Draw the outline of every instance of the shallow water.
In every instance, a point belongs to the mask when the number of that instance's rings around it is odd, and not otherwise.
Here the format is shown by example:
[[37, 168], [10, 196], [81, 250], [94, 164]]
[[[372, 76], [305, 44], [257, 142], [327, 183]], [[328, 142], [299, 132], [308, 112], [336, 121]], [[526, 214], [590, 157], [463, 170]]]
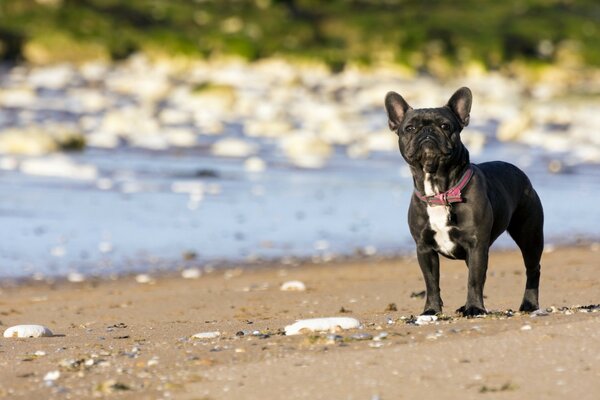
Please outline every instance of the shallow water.
[[[263, 174], [244, 171], [243, 160], [213, 157], [204, 148], [155, 152], [129, 149], [91, 150], [71, 156], [74, 161], [98, 166], [100, 179], [91, 181], [31, 176], [15, 171], [2, 171], [0, 206], [3, 228], [0, 232], [0, 275], [16, 277], [36, 274], [63, 275], [71, 271], [93, 274], [119, 273], [185, 266], [184, 254], [196, 254], [195, 264], [222, 261], [234, 263], [267, 258], [312, 257], [327, 259], [340, 255], [412, 253], [414, 245], [407, 229], [406, 214], [413, 183], [399, 153], [374, 153], [367, 159], [349, 159], [340, 148], [323, 169], [306, 170], [293, 167], [275, 150], [265, 146], [261, 155], [269, 165]], [[574, 243], [581, 239], [598, 240], [600, 215], [597, 199], [600, 194], [600, 165], [575, 165], [568, 174], [550, 174], [547, 170], [548, 153], [518, 144], [502, 144], [491, 141], [480, 155], [472, 156], [474, 162], [500, 159], [514, 163], [526, 171], [543, 201], [546, 215], [546, 243]], [[515, 247], [505, 234], [494, 246]]]

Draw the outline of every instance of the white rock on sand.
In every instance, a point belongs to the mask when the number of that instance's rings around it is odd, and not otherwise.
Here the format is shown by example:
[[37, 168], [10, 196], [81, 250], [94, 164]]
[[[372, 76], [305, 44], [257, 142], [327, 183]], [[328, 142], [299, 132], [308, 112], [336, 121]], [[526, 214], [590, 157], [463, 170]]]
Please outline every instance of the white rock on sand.
[[349, 317], [328, 317], [326, 318], [318, 318], [299, 320], [293, 324], [285, 327], [285, 334], [288, 336], [301, 334], [306, 332], [325, 331], [333, 331], [358, 328], [361, 324], [357, 319]]
[[418, 316], [415, 322], [416, 325], [425, 325], [430, 324], [436, 321], [437, 321], [438, 317], [434, 315], [422, 315]]
[[8, 328], [4, 332], [3, 336], [6, 338], [28, 338], [49, 337], [54, 336], [50, 329], [44, 326], [40, 325], [17, 325]]
[[291, 280], [293, 281], [288, 281], [283, 283], [280, 287], [281, 292], [282, 291], [304, 291], [306, 290], [306, 286], [302, 281], [296, 280]]
[[219, 337], [220, 337], [221, 333], [218, 331], [213, 331], [211, 332], [203, 332], [197, 333], [191, 336], [191, 338], [196, 339], [215, 339]]

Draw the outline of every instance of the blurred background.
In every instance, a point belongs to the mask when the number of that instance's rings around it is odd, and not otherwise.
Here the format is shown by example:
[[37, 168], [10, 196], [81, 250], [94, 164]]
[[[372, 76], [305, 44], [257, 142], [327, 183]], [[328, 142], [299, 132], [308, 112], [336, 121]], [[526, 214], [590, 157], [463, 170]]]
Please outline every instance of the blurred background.
[[[406, 214], [412, 190], [411, 176], [397, 150], [396, 136], [388, 130], [382, 99], [390, 89], [401, 93], [413, 107], [442, 106], [459, 86], [470, 86], [474, 95], [471, 123], [462, 135], [474, 162], [502, 159], [525, 169], [541, 196], [546, 212], [547, 252], [556, 245], [585, 243], [600, 251], [600, 211], [596, 200], [600, 194], [600, 3], [590, 0], [456, 1], [383, 0], [379, 1], [239, 0], [1, 0], [0, 13], [0, 276], [18, 277], [66, 275], [75, 280], [86, 275], [253, 264], [269, 260], [290, 264], [302, 259], [323, 262], [344, 257], [383, 257], [413, 253], [413, 243], [406, 226]], [[514, 248], [508, 238], [500, 238], [498, 248]]]

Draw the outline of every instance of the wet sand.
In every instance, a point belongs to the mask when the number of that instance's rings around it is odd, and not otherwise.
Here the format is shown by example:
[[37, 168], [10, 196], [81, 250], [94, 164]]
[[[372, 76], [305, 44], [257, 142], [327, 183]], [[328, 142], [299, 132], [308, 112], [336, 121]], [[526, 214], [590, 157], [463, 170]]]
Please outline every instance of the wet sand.
[[[457, 318], [453, 311], [465, 302], [466, 269], [462, 262], [442, 261], [442, 294], [449, 319], [422, 326], [407, 324], [402, 318], [421, 312], [424, 300], [417, 295], [425, 288], [415, 259], [345, 262], [332, 264], [291, 266], [275, 265], [268, 268], [217, 270], [192, 280], [174, 276], [157, 276], [149, 283], [138, 283], [133, 277], [75, 282], [4, 284], [0, 293], [0, 318], [2, 330], [16, 324], [37, 323], [47, 326], [58, 336], [34, 339], [0, 338], [0, 398], [21, 399], [39, 398], [74, 399], [109, 396], [122, 399], [161, 398], [192, 399], [399, 399], [409, 398], [596, 399], [600, 390], [600, 310], [576, 308], [600, 303], [599, 252], [589, 246], [558, 249], [543, 255], [541, 305], [551, 311], [547, 316], [506, 315], [506, 310], [519, 308], [526, 276], [518, 252], [496, 252], [492, 254], [485, 294], [487, 309], [504, 312], [473, 319]], [[364, 328], [340, 332], [338, 339], [327, 333], [284, 337], [282, 328], [300, 318], [347, 316], [359, 318]], [[283, 281], [301, 279], [308, 288], [305, 292], [286, 292], [278, 290]], [[192, 339], [194, 333], [220, 331], [216, 339]], [[356, 333], [367, 333], [364, 341]]]

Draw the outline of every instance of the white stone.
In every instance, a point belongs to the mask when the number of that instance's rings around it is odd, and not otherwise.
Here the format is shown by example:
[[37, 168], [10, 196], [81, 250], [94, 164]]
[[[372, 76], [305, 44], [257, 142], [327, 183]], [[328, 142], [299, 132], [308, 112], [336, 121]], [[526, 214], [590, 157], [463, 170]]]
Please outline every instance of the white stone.
[[324, 166], [327, 160], [331, 155], [333, 151], [332, 146], [322, 139], [312, 134], [301, 132], [297, 132], [286, 137], [280, 142], [284, 152], [294, 165], [305, 168], [320, 168]]
[[304, 291], [306, 290], [306, 286], [302, 281], [296, 280], [291, 280], [293, 281], [288, 281], [283, 283], [280, 287], [281, 292], [282, 291]]
[[256, 146], [241, 139], [231, 138], [228, 138], [217, 141], [212, 147], [212, 151], [213, 155], [217, 156], [226, 157], [247, 157], [253, 155], [256, 151]]
[[332, 331], [357, 328], [361, 325], [357, 319], [349, 317], [329, 317], [325, 318], [318, 318], [299, 320], [293, 324], [285, 327], [285, 334], [289, 336], [294, 335], [301, 334], [305, 332], [326, 331]]
[[50, 371], [44, 375], [43, 380], [49, 382], [51, 382], [57, 380], [60, 376], [61, 375], [60, 371], [56, 370], [52, 371]]
[[521, 331], [525, 331], [532, 330], [532, 329], [531, 325], [525, 324], [527, 325], [523, 325], [520, 329]]
[[220, 337], [221, 333], [218, 331], [213, 331], [211, 332], [203, 332], [197, 333], [191, 336], [191, 338], [196, 339], [215, 339], [219, 337]]
[[143, 284], [153, 283], [154, 281], [150, 275], [146, 274], [138, 274], [135, 278], [136, 282]]
[[266, 169], [266, 162], [262, 159], [258, 157], [254, 156], [249, 158], [245, 160], [244, 165], [245, 170], [249, 172], [257, 173], [260, 172], [264, 172]]
[[189, 268], [182, 270], [181, 274], [182, 278], [187, 279], [197, 279], [202, 276], [202, 272], [200, 269], [196, 268]]
[[436, 321], [437, 321], [438, 317], [434, 315], [422, 315], [418, 316], [415, 322], [416, 325], [425, 325], [430, 324]]
[[78, 283], [85, 281], [85, 276], [82, 274], [78, 272], [71, 272], [67, 275], [67, 279], [69, 282]]
[[171, 188], [172, 192], [177, 193], [181, 193], [190, 194], [197, 193], [202, 194], [205, 190], [205, 186], [202, 182], [189, 180], [191, 181], [176, 181], [171, 184]]
[[18, 325], [7, 328], [4, 332], [3, 336], [6, 338], [29, 338], [48, 337], [52, 337], [53, 335], [49, 328], [41, 325]]
[[16, 158], [10, 157], [3, 157], [1, 158], [0, 159], [0, 170], [13, 170], [17, 169], [18, 165], [18, 162]]
[[52, 136], [45, 132], [35, 129], [14, 129], [6, 129], [0, 136], [0, 153], [23, 155], [42, 155], [53, 152], [58, 150], [58, 144]]
[[288, 121], [282, 120], [252, 120], [252, 119], [245, 122], [244, 128], [244, 132], [247, 136], [254, 137], [280, 137], [292, 130], [292, 125]]
[[68, 64], [58, 64], [60, 65], [47, 66], [33, 69], [30, 73], [28, 79], [29, 83], [36, 87], [41, 87], [55, 89], [63, 89], [69, 82], [73, 80], [74, 74], [74, 70], [72, 66]]
[[164, 134], [169, 145], [179, 147], [191, 147], [197, 144], [197, 136], [193, 132], [188, 129], [182, 128], [170, 128], [164, 130]]
[[20, 167], [21, 172], [26, 174], [42, 176], [66, 178], [80, 180], [96, 180], [98, 173], [97, 169], [94, 165], [81, 164], [77, 164], [65, 156], [57, 156], [28, 159], [22, 161]]

